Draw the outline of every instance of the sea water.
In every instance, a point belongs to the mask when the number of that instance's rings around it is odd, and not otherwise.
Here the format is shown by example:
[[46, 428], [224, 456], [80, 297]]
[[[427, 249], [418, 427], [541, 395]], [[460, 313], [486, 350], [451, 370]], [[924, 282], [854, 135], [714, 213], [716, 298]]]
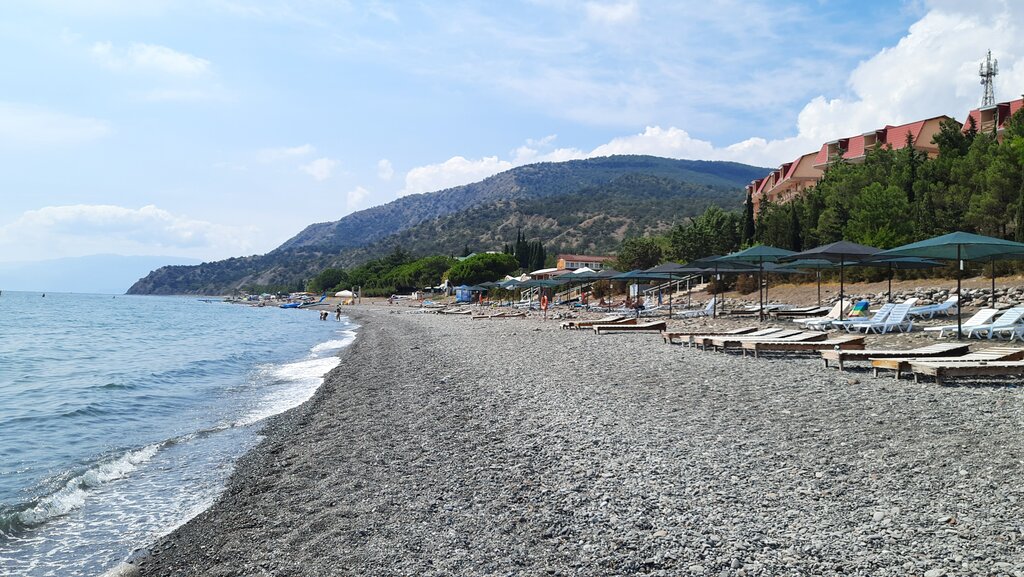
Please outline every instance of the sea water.
[[345, 319], [320, 321], [318, 311], [249, 306], [189, 298], [5, 292], [0, 293], [0, 575], [53, 576], [99, 575], [208, 507], [219, 493], [237, 458], [257, 442], [261, 421], [307, 400], [339, 361], [338, 352], [355, 338], [355, 327]]

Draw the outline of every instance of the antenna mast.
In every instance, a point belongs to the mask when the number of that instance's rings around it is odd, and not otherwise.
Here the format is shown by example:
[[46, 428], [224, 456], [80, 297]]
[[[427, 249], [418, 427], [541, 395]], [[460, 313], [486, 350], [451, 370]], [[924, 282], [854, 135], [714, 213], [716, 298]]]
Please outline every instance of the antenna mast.
[[981, 78], [981, 83], [984, 87], [984, 93], [982, 103], [982, 107], [992, 106], [995, 104], [994, 89], [994, 78], [998, 73], [998, 60], [993, 60], [991, 54], [991, 50], [988, 50], [985, 62], [979, 66], [979, 75]]

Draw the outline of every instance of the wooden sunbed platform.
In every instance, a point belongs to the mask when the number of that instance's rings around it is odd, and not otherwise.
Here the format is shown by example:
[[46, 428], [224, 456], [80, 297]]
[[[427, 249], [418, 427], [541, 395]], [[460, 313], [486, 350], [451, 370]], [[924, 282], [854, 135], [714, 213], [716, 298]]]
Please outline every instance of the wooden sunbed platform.
[[595, 334], [600, 334], [612, 332], [635, 332], [654, 331], [659, 332], [664, 331], [667, 327], [666, 321], [654, 321], [653, 322], [626, 324], [612, 324], [594, 325], [593, 327]]
[[436, 311], [437, 314], [452, 315], [468, 315], [472, 314], [472, 311], [467, 309], [459, 309], [453, 310], [441, 309]]
[[663, 331], [662, 334], [663, 339], [666, 344], [674, 344], [674, 339], [699, 335], [709, 336], [722, 335], [740, 335], [752, 333], [756, 331], [758, 327], [745, 327], [737, 329], [725, 330], [720, 332], [710, 331], [706, 329], [702, 330], [678, 331]]
[[915, 382], [920, 382], [920, 376], [925, 375], [934, 376], [937, 385], [944, 385], [944, 379], [953, 377], [970, 376], [1019, 376], [1024, 375], [1024, 361], [1020, 360], [998, 361], [981, 361], [954, 363], [928, 362], [924, 360], [911, 363], [909, 370], [914, 374]]
[[851, 361], [869, 361], [874, 358], [938, 357], [943, 356], [955, 357], [965, 354], [969, 351], [970, 344], [954, 343], [939, 343], [913, 349], [895, 350], [866, 350], [862, 349], [856, 350], [841, 349], [837, 350], [822, 350], [821, 354], [825, 367], [829, 367], [829, 361], [835, 361], [840, 371], [844, 370], [844, 363]]
[[784, 331], [775, 335], [770, 335], [762, 337], [754, 337], [746, 338], [742, 335], [723, 337], [715, 337], [704, 340], [704, 349], [706, 349], [709, 343], [716, 351], [740, 347], [746, 343], [761, 341], [786, 342], [804, 342], [820, 340], [824, 340], [828, 338], [828, 333], [816, 331]]
[[959, 356], [941, 357], [912, 357], [890, 358], [872, 358], [871, 363], [876, 377], [880, 369], [894, 370], [896, 379], [900, 378], [904, 372], [909, 371], [912, 363], [934, 363], [945, 364], [976, 363], [984, 360], [990, 364], [997, 361], [1015, 361], [1024, 359], [1024, 349], [1013, 347], [995, 347]]
[[752, 351], [756, 359], [761, 351], [784, 352], [815, 352], [840, 349], [845, 350], [864, 349], [866, 336], [847, 335], [829, 339], [817, 340], [816, 339], [795, 341], [783, 340], [774, 340], [752, 341], [740, 343], [745, 357], [748, 350]]
[[[784, 332], [791, 334], [801, 331], [795, 330], [785, 329], [781, 327], [768, 327], [749, 333], [745, 333], [741, 335], [736, 335], [746, 338], [752, 338], [768, 336], [776, 337], [781, 335]], [[688, 339], [690, 346], [698, 346], [703, 347], [709, 344], [710, 339], [721, 337], [723, 335], [714, 332], [708, 333], [702, 330], [699, 334], [689, 335]]]
[[821, 316], [829, 312], [830, 309], [825, 307], [806, 307], [808, 308], [792, 309], [782, 309], [771, 311], [770, 315], [776, 319], [811, 317]]
[[568, 321], [561, 323], [560, 328], [565, 329], [577, 329], [586, 327], [590, 327], [596, 324], [611, 324], [620, 322], [626, 320], [633, 320], [635, 323], [635, 319], [627, 319], [627, 317], [620, 315], [612, 315], [600, 319], [576, 321]]

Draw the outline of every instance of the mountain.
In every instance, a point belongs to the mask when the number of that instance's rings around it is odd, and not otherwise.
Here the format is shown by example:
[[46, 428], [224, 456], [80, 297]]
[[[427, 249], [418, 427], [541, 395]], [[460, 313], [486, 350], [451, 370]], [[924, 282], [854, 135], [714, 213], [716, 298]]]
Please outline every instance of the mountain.
[[505, 242], [513, 242], [520, 227], [529, 238], [542, 240], [550, 251], [564, 250], [605, 252], [613, 249], [625, 235], [661, 232], [685, 218], [701, 213], [710, 203], [733, 209], [743, 203], [742, 187], [766, 173], [767, 169], [729, 162], [675, 160], [649, 156], [616, 156], [554, 163], [540, 163], [515, 168], [475, 183], [435, 192], [403, 197], [386, 204], [360, 211], [333, 222], [312, 224], [268, 254], [230, 259], [193, 266], [164, 267], [145, 276], [128, 290], [133, 294], [218, 294], [241, 288], [300, 288], [307, 279], [330, 266], [348, 267], [383, 255], [400, 246], [416, 255], [460, 253], [467, 244], [473, 251], [500, 249]]
[[199, 264], [200, 260], [165, 256], [142, 256], [93, 255], [81, 257], [73, 257], [30, 262], [10, 262], [0, 263], [0, 290], [70, 292], [96, 294], [123, 294], [139, 277], [156, 268], [172, 264]]

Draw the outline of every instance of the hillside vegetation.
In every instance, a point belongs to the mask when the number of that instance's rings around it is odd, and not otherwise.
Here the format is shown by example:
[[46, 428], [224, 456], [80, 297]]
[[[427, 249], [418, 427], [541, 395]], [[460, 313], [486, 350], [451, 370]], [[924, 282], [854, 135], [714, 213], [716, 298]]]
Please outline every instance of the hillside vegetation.
[[308, 281], [327, 268], [347, 268], [382, 257], [400, 248], [416, 256], [461, 254], [466, 246], [475, 251], [498, 250], [515, 241], [520, 230], [531, 240], [541, 240], [550, 253], [558, 251], [611, 252], [625, 236], [664, 233], [679, 222], [703, 212], [710, 204], [732, 209], [740, 207], [742, 200], [741, 187], [764, 174], [766, 169], [736, 163], [676, 160], [646, 156], [620, 156], [556, 163], [543, 163], [516, 168], [476, 183], [436, 192], [404, 197], [384, 205], [354, 213], [334, 222], [313, 224], [270, 253], [189, 266], [163, 267], [140, 279], [128, 292], [134, 294], [221, 294], [237, 290], [294, 290], [304, 288]]

